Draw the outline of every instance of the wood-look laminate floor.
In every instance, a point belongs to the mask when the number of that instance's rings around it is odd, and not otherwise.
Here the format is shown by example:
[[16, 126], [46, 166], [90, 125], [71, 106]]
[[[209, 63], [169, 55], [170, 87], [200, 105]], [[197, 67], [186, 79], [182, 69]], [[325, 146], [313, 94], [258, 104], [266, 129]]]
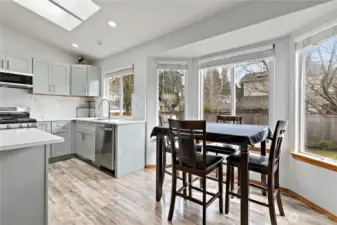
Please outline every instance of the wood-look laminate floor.
[[[139, 224], [144, 225], [159, 225], [171, 224], [167, 221], [167, 217], [170, 201], [170, 176], [166, 176], [163, 198], [160, 203], [156, 203], [155, 198], [155, 170], [148, 170], [140, 171], [124, 177], [116, 179], [77, 159], [71, 159], [66, 161], [50, 164], [49, 169], [49, 225], [113, 225], [117, 224], [126, 225], [135, 225]], [[278, 225], [292, 224], [327, 225], [337, 225], [319, 214], [296, 199], [282, 195], [286, 216], [285, 218], [278, 215]], [[184, 200], [178, 197], [176, 203], [174, 218], [172, 224], [186, 225], [201, 224], [201, 206], [195, 204]], [[231, 212], [227, 215], [218, 213], [218, 201], [216, 201], [207, 209], [207, 224], [226, 224], [230, 225], [239, 224], [239, 199], [235, 198], [231, 200]], [[269, 213], [267, 208], [251, 203], [250, 206], [250, 225], [263, 225], [270, 224], [269, 219]], [[258, 199], [265, 199], [258, 190], [251, 188], [251, 197]], [[216, 191], [216, 183], [210, 181], [208, 185], [211, 191]], [[198, 196], [196, 190], [193, 195]]]

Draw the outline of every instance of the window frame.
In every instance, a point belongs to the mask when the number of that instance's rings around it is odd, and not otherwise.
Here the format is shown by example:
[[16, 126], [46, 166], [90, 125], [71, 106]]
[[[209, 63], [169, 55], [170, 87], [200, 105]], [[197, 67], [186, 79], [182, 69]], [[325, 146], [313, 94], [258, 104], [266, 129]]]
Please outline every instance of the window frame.
[[[132, 117], [132, 105], [131, 108], [131, 115], [124, 115], [123, 110], [124, 112], [124, 86], [123, 77], [129, 76], [131, 75], [135, 76], [134, 73], [130, 73], [121, 75], [112, 76], [108, 76], [106, 75], [110, 73], [108, 72], [105, 73], [104, 82], [104, 98], [108, 99], [108, 95], [109, 89], [108, 87], [109, 83], [108, 81], [110, 78], [117, 77], [119, 78], [120, 86], [119, 95], [120, 93], [119, 106], [120, 110], [119, 111], [119, 116], [115, 116], [118, 117]], [[131, 103], [132, 101], [132, 96], [131, 98]], [[133, 92], [132, 94], [134, 94], [134, 89]], [[109, 112], [110, 114], [110, 110], [109, 108]]]
[[297, 124], [299, 132], [299, 139], [295, 146], [295, 151], [292, 155], [294, 159], [295, 159], [315, 165], [332, 170], [337, 171], [337, 161], [329, 158], [314, 154], [306, 151], [305, 143], [306, 141], [305, 130], [306, 130], [305, 126], [306, 108], [305, 99], [306, 101], [305, 93], [306, 89], [305, 85], [306, 73], [306, 66], [307, 58], [304, 54], [304, 49], [309, 46], [311, 46], [307, 44], [311, 42], [323, 42], [330, 39], [337, 39], [337, 35], [331, 35], [329, 38], [327, 35], [327, 29], [317, 34], [312, 37], [309, 37], [301, 41], [295, 43], [295, 73], [299, 80], [297, 87], [298, 88], [297, 95], [298, 99]]
[[184, 76], [184, 80], [183, 78], [184, 84], [184, 93], [183, 91], [184, 97], [184, 118], [187, 119], [187, 83], [187, 76], [188, 70], [187, 68], [183, 68], [179, 69], [180, 68], [174, 68], [174, 64], [172, 68], [167, 68], [163, 69], [161, 68], [157, 68], [156, 72], [157, 72], [156, 76], [157, 76], [157, 112], [158, 117], [160, 112], [159, 97], [159, 81], [160, 83], [159, 75], [161, 71], [173, 71], [182, 72]]
[[[237, 111], [236, 102], [236, 95], [235, 72], [235, 65], [249, 61], [257, 61], [263, 59], [270, 59], [268, 63], [269, 67], [268, 82], [268, 120], [269, 126], [273, 129], [275, 121], [274, 120], [275, 98], [274, 86], [275, 86], [274, 82], [275, 78], [274, 79], [275, 73], [274, 68], [275, 60], [275, 54], [270, 56], [266, 56], [256, 57], [256, 53], [252, 54], [253, 58], [247, 58], [247, 55], [242, 56], [242, 62], [238, 56], [233, 63], [221, 65], [205, 68], [199, 69], [200, 89], [199, 93], [200, 111], [200, 119], [204, 119], [204, 97], [203, 99], [204, 91], [204, 81], [203, 77], [206, 73], [202, 71], [212, 68], [223, 67], [228, 67], [228, 71], [230, 72], [231, 82], [231, 115], [236, 117], [236, 109]], [[228, 61], [231, 61], [229, 57]]]

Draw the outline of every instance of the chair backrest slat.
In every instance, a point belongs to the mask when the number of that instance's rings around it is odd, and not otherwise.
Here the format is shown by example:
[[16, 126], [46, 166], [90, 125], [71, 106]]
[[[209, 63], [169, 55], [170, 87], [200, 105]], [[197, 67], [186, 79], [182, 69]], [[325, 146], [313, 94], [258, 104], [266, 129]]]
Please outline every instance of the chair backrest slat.
[[[193, 121], [189, 120], [177, 120], [169, 119], [169, 131], [172, 149], [172, 158], [173, 162], [178, 161], [180, 166], [186, 165], [195, 168], [197, 167], [196, 148], [196, 139], [203, 140], [203, 150], [206, 146], [206, 121], [202, 120]], [[204, 165], [206, 165], [206, 151], [203, 151], [203, 157]], [[176, 155], [178, 151], [178, 156]]]
[[275, 166], [279, 165], [281, 150], [281, 148], [284, 136], [285, 130], [286, 132], [287, 124], [288, 122], [284, 120], [279, 120], [281, 121], [278, 121], [273, 135], [269, 158], [269, 168], [270, 170], [274, 168], [274, 166]]
[[222, 115], [218, 115], [217, 118], [217, 123], [223, 123], [238, 124], [242, 124], [243, 120], [242, 116], [234, 116]]

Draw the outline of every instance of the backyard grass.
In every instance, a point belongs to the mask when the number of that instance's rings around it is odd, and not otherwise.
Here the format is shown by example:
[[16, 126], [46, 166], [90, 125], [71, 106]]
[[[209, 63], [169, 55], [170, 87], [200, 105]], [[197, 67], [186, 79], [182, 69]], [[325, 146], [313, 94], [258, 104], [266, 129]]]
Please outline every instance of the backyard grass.
[[316, 155], [326, 158], [336, 161], [337, 161], [337, 150], [322, 150], [310, 148], [311, 149], [306, 149], [306, 152]]

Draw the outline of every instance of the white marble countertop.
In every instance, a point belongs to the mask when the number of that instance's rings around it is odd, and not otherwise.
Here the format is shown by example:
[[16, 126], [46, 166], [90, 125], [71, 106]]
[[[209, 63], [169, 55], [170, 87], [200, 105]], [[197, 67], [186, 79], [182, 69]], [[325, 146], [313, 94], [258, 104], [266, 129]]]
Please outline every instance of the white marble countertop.
[[87, 122], [97, 123], [106, 124], [121, 125], [130, 124], [145, 123], [145, 121], [141, 120], [124, 119], [116, 118], [110, 118], [112, 119], [104, 118], [77, 118], [73, 120]]
[[108, 124], [121, 125], [128, 124], [145, 123], [145, 121], [143, 120], [124, 119], [122, 118], [110, 118], [112, 119], [106, 118], [98, 118], [90, 117], [86, 117], [84, 118], [66, 118], [50, 119], [46, 119], [38, 120], [38, 122], [45, 122], [64, 121], [78, 121], [95, 123]]
[[3, 151], [15, 149], [22, 148], [51, 144], [64, 142], [64, 139], [55, 135], [41, 131], [35, 128], [27, 128], [25, 129], [8, 129], [0, 130], [0, 151]]

